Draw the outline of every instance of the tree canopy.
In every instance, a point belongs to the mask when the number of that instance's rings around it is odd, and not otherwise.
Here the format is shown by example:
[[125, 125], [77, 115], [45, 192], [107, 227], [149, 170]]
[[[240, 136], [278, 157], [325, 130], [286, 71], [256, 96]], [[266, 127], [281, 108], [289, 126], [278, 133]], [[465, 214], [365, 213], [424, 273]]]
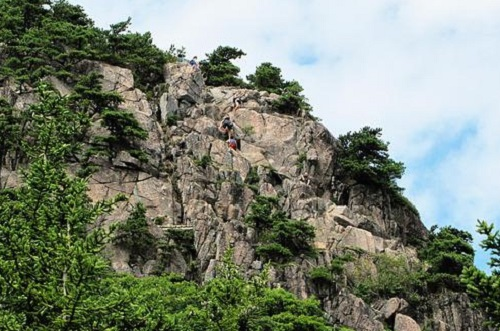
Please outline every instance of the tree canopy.
[[481, 241], [480, 246], [491, 253], [489, 265], [492, 269], [489, 275], [485, 272], [472, 265], [467, 266], [463, 271], [461, 279], [466, 288], [467, 292], [474, 300], [475, 306], [483, 309], [486, 313], [488, 320], [488, 324], [495, 327], [500, 327], [500, 235], [497, 229], [496, 231], [493, 225], [486, 222], [478, 220], [477, 227], [478, 233], [486, 237]]
[[205, 77], [205, 81], [207, 85], [216, 86], [245, 86], [244, 81], [238, 77], [240, 70], [241, 69], [231, 62], [246, 55], [242, 50], [233, 47], [225, 46], [220, 46], [211, 53], [207, 54], [206, 53], [207, 59], [200, 61], [200, 67], [202, 72]]
[[154, 85], [161, 83], [163, 79], [163, 64], [175, 58], [171, 53], [176, 50], [163, 51], [153, 44], [150, 32], [142, 34], [130, 32], [131, 19], [114, 24], [107, 30], [96, 28], [80, 6], [70, 4], [63, 0], [0, 0], [0, 39], [2, 43], [0, 54], [3, 64], [0, 69], [0, 75], [14, 78], [20, 83], [35, 84], [40, 79], [51, 74], [73, 85], [79, 78], [74, 65], [83, 59], [92, 60], [100, 60], [132, 70], [137, 86], [147, 92], [153, 89]]
[[430, 288], [435, 290], [444, 287], [460, 291], [463, 289], [460, 283], [460, 275], [464, 269], [473, 265], [474, 257], [474, 250], [472, 246], [472, 235], [465, 231], [459, 230], [450, 226], [443, 227], [438, 230], [438, 227], [433, 226], [429, 235], [429, 240], [426, 246], [419, 250], [419, 257], [429, 263], [429, 267], [428, 271], [429, 275], [428, 282]]
[[396, 182], [403, 175], [405, 168], [402, 162], [395, 161], [389, 157], [388, 149], [389, 143], [380, 139], [382, 128], [371, 128], [367, 126], [356, 132], [350, 132], [339, 136], [339, 152], [337, 158], [337, 174], [342, 177], [353, 179], [360, 183], [376, 186], [387, 189], [399, 189]]
[[255, 73], [247, 76], [250, 86], [257, 89], [280, 95], [279, 99], [275, 100], [272, 105], [275, 110], [281, 113], [297, 114], [301, 111], [309, 113], [312, 109], [307, 100], [302, 94], [303, 90], [302, 86], [296, 80], [288, 81], [284, 80], [281, 75], [281, 69], [268, 62], [264, 62], [256, 68]]
[[263, 90], [267, 91], [271, 93], [275, 93], [279, 94], [284, 87], [286, 83], [283, 79], [281, 75], [281, 69], [270, 64], [272, 63], [266, 62], [257, 67], [255, 73], [247, 76], [247, 79], [253, 87], [259, 90]]

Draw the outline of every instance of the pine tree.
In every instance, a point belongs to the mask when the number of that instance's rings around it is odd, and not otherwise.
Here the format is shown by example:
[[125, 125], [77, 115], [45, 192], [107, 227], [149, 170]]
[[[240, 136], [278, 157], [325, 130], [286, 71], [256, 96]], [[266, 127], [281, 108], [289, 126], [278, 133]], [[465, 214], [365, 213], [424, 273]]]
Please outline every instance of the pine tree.
[[462, 283], [466, 286], [467, 292], [473, 299], [475, 306], [481, 308], [486, 312], [487, 324], [499, 328], [500, 326], [500, 236], [499, 232], [494, 230], [494, 226], [484, 221], [478, 221], [477, 228], [478, 233], [486, 236], [479, 245], [484, 249], [491, 252], [490, 262], [488, 263], [492, 270], [490, 275], [474, 266], [470, 266], [464, 269], [461, 279]]
[[240, 68], [233, 64], [231, 61], [246, 55], [242, 50], [227, 46], [220, 46], [210, 54], [206, 54], [207, 60], [200, 61], [200, 67], [206, 79], [206, 84], [213, 86], [246, 86], [242, 79], [238, 77], [240, 70]]
[[85, 300], [97, 285], [97, 281], [108, 269], [108, 265], [99, 254], [102, 249], [106, 235], [96, 222], [103, 213], [110, 211], [114, 201], [91, 203], [87, 196], [87, 186], [85, 181], [70, 175], [66, 170], [65, 160], [78, 148], [73, 139], [74, 131], [78, 130], [79, 120], [72, 111], [67, 108], [66, 101], [42, 85], [39, 90], [40, 103], [31, 107], [33, 142], [26, 151], [32, 161], [23, 174], [23, 184], [16, 188], [0, 190], [0, 304], [0, 324], [11, 330], [77, 330], [79, 321], [93, 308], [83, 309]]

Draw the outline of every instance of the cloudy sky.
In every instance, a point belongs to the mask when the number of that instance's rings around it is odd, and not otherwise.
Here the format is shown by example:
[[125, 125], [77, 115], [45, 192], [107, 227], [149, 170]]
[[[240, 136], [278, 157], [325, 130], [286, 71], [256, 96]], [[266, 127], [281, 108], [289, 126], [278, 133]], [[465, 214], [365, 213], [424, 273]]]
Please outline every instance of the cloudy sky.
[[[261, 62], [270, 62], [281, 68], [285, 79], [299, 81], [305, 89], [305, 94], [314, 108], [314, 113], [335, 136], [367, 126], [383, 128], [383, 140], [390, 142], [390, 156], [406, 165], [406, 172], [399, 185], [406, 189], [405, 195], [418, 207], [425, 225], [449, 225], [474, 233], [477, 218], [500, 224], [500, 176], [496, 174], [500, 160], [500, 0], [271, 0], [69, 0], [70, 4], [80, 4], [99, 27], [108, 28], [110, 24], [132, 18], [131, 31], [152, 32], [155, 44], [166, 50], [172, 44], [186, 47], [188, 58], [196, 54], [201, 59], [221, 44], [241, 48], [247, 55], [236, 63], [242, 70], [242, 78], [253, 71]], [[485, 254], [479, 253], [475, 262], [485, 268]]]

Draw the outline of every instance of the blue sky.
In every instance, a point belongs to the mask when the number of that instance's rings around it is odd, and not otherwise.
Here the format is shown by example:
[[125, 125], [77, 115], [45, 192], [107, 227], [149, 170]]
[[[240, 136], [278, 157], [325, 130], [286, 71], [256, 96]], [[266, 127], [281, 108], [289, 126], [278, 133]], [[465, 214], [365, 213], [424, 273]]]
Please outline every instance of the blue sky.
[[[407, 197], [417, 206], [426, 225], [453, 226], [475, 234], [476, 219], [483, 219], [500, 226], [500, 178], [497, 174], [500, 158], [500, 0], [377, 0], [247, 0], [243, 1], [227, 0], [69, 0], [70, 3], [81, 5], [98, 26], [105, 27], [132, 16], [132, 31], [151, 32], [156, 45], [167, 50], [171, 44], [186, 47], [188, 58], [196, 54], [200, 58], [220, 45], [235, 46], [246, 52], [247, 56], [237, 62], [244, 76], [254, 71], [261, 62], [270, 62], [281, 68], [285, 79], [300, 81], [315, 113], [335, 136], [367, 126], [383, 128], [383, 139], [390, 142], [390, 157], [404, 163], [408, 169], [399, 184], [405, 188]], [[476, 263], [485, 269], [485, 254], [478, 253]]]

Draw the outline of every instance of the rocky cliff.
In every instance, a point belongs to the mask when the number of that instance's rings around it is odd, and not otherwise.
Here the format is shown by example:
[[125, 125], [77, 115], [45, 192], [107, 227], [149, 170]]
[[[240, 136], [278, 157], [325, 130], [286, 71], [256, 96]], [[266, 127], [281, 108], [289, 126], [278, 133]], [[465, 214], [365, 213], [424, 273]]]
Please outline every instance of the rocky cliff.
[[[332, 322], [346, 325], [358, 330], [375, 331], [389, 328], [395, 330], [482, 330], [482, 315], [472, 310], [466, 296], [456, 294], [438, 297], [423, 311], [396, 297], [369, 305], [348, 291], [349, 277], [322, 285], [311, 281], [310, 272], [315, 268], [329, 265], [334, 258], [353, 251], [361, 258], [384, 252], [392, 256], [403, 256], [410, 261], [416, 259], [415, 249], [411, 245], [412, 239], [427, 237], [427, 230], [413, 209], [395, 202], [382, 192], [352, 183], [343, 183], [335, 178], [336, 139], [322, 124], [308, 115], [282, 114], [274, 112], [271, 106], [277, 95], [245, 89], [205, 86], [201, 73], [182, 63], [165, 65], [165, 84], [157, 88], [155, 101], [148, 100], [145, 94], [134, 87], [134, 80], [129, 70], [97, 62], [84, 61], [78, 65], [82, 72], [96, 71], [102, 75], [103, 90], [120, 92], [124, 100], [120, 107], [131, 111], [149, 133], [148, 139], [140, 143], [150, 158], [146, 165], [123, 150], [112, 161], [96, 160], [100, 167], [90, 180], [89, 194], [95, 201], [123, 193], [130, 197], [106, 221], [106, 226], [123, 221], [138, 201], [146, 205], [150, 233], [167, 244], [157, 246], [152, 253], [140, 256], [119, 246], [110, 246], [108, 252], [115, 270], [143, 276], [157, 272], [176, 272], [200, 281], [213, 278], [217, 263], [228, 249], [232, 249], [234, 260], [249, 275], [261, 271], [264, 265], [254, 253], [258, 244], [255, 230], [243, 220], [256, 196], [276, 197], [283, 212], [291, 219], [302, 219], [314, 226], [317, 257], [295, 256], [293, 263], [271, 267], [271, 286], [282, 286], [300, 297], [317, 296]], [[237, 124], [236, 132], [241, 139], [241, 151], [228, 149], [224, 136], [218, 129], [219, 123], [226, 114]], [[37, 100], [29, 91], [21, 93], [5, 82], [0, 94], [16, 107], [20, 109]], [[171, 244], [165, 234], [172, 230], [185, 231], [194, 249], [190, 253]], [[16, 174], [5, 169], [2, 173], [2, 184], [16, 185]], [[72, 89], [52, 77], [50, 82], [64, 95]], [[241, 97], [242, 105], [233, 111], [232, 101], [235, 96]], [[368, 277], [377, 273], [374, 264], [366, 258], [372, 270]]]

